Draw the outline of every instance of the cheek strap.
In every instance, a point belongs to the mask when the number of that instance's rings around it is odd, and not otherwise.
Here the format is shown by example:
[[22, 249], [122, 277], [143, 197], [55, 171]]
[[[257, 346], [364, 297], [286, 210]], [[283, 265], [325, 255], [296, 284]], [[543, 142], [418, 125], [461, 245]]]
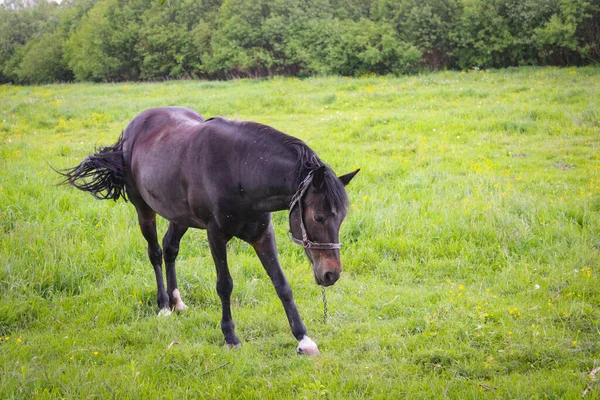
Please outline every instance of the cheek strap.
[[306, 249], [341, 249], [341, 243], [334, 243], [314, 242], [309, 239], [308, 236], [303, 219], [302, 198], [312, 182], [314, 170], [310, 172], [300, 185], [297, 191], [292, 198], [289, 208], [290, 215], [296, 205], [298, 206], [300, 226], [302, 237], [302, 239], [295, 238], [290, 230], [289, 234], [292, 241], [296, 244], [300, 245]]

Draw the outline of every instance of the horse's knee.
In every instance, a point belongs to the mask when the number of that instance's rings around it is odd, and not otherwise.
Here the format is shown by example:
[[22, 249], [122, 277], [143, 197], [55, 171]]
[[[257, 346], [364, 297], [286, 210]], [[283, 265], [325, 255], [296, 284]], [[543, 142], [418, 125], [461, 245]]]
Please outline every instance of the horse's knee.
[[293, 295], [292, 290], [290, 285], [287, 282], [285, 283], [275, 287], [277, 293], [279, 297], [282, 302], [288, 302], [292, 300], [293, 299]]
[[167, 246], [163, 246], [164, 250], [164, 259], [166, 263], [171, 263], [175, 262], [179, 252], [179, 246], [171, 245], [165, 245]]
[[148, 255], [152, 265], [160, 265], [162, 261], [162, 251], [160, 247], [156, 247], [150, 246], [148, 248]]
[[230, 276], [226, 279], [218, 279], [217, 282], [216, 288], [217, 292], [221, 298], [225, 297], [227, 298], [230, 296], [233, 289], [233, 281]]
[[179, 243], [172, 239], [172, 234], [167, 233], [163, 239], [162, 245], [163, 245], [164, 258], [166, 263], [174, 262], [178, 254], [179, 250]]

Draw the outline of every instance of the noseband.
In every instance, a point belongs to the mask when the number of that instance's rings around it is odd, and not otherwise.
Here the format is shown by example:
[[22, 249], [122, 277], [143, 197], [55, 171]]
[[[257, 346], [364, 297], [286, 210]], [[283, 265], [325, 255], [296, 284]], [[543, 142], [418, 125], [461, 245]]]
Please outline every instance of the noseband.
[[312, 182], [314, 170], [310, 172], [300, 185], [297, 191], [292, 198], [289, 208], [289, 212], [291, 213], [296, 205], [298, 206], [300, 217], [300, 225], [302, 236], [301, 240], [294, 237], [290, 229], [290, 238], [294, 243], [302, 246], [306, 249], [341, 249], [341, 243], [330, 243], [314, 242], [309, 239], [307, 233], [303, 220], [302, 199], [308, 188]]

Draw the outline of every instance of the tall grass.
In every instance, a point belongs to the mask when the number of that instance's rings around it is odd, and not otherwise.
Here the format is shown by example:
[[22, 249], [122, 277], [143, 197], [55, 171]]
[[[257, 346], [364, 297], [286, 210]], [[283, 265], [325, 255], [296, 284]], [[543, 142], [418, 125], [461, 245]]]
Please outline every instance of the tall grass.
[[[600, 214], [600, 69], [522, 68], [469, 73], [447, 72], [411, 77], [319, 78], [91, 85], [81, 84], [26, 87], [0, 86], [0, 398], [444, 398], [559, 398], [600, 397], [600, 382], [588, 374], [600, 365]], [[131, 204], [98, 201], [74, 189], [55, 186], [60, 178], [48, 167], [72, 167], [96, 147], [113, 143], [129, 120], [149, 106], [181, 105], [196, 109], [206, 117], [218, 115], [261, 122], [303, 139], [340, 174], [361, 167], [361, 172], [348, 187], [352, 210], [342, 226], [342, 279], [327, 292], [330, 319], [323, 325], [320, 293], [303, 252], [286, 238], [286, 213], [274, 215], [281, 260], [310, 333], [322, 350], [321, 358], [297, 357], [282, 306], [251, 248], [233, 240], [228, 254], [234, 280], [233, 311], [242, 350], [226, 350], [219, 327], [220, 304], [214, 288], [215, 274], [204, 231], [189, 231], [182, 241], [178, 264], [180, 290], [189, 310], [166, 319], [156, 317], [155, 282]]]

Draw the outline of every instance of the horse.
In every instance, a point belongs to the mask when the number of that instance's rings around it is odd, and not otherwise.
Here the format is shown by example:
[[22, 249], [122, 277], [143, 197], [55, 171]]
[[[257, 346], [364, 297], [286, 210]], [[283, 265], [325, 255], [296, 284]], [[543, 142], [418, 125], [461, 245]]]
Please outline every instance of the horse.
[[[156, 276], [159, 316], [187, 309], [177, 285], [175, 265], [181, 239], [189, 228], [205, 229], [216, 270], [216, 289], [222, 304], [221, 327], [227, 347], [239, 347], [241, 343], [235, 332], [230, 300], [233, 284], [227, 261], [226, 245], [234, 236], [252, 245], [268, 275], [285, 310], [293, 336], [298, 342], [297, 353], [318, 356], [319, 348], [309, 336], [294, 301], [291, 288], [279, 264], [270, 213], [288, 209], [291, 240], [303, 247], [312, 267], [316, 284], [324, 286], [331, 286], [339, 279], [341, 271], [339, 229], [348, 211], [348, 199], [345, 187], [359, 170], [338, 177], [304, 142], [263, 124], [215, 117], [206, 120], [194, 110], [182, 106], [146, 109], [131, 120], [114, 145], [100, 148], [75, 167], [59, 171], [63, 177], [62, 184], [70, 184], [98, 198], [130, 201], [135, 207], [141, 231], [147, 243], [148, 255]], [[170, 222], [160, 248], [157, 237], [156, 222], [157, 214]], [[166, 290], [163, 280], [162, 263], [163, 257], [166, 268]]]

